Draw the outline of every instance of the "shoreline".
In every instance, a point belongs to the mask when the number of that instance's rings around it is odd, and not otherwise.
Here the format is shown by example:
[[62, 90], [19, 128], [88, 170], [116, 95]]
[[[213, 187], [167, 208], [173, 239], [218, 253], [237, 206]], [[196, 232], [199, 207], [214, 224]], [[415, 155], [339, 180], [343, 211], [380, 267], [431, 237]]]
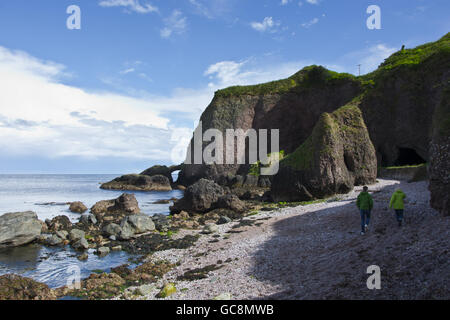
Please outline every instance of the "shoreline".
[[[359, 213], [354, 203], [360, 188], [356, 188], [349, 194], [340, 196], [342, 200], [259, 213], [242, 219], [248, 223], [234, 222], [219, 226], [218, 234], [204, 235], [189, 249], [173, 249], [154, 253], [148, 261], [167, 261], [177, 265], [154, 284], [147, 294], [140, 296], [127, 295], [118, 296], [114, 299], [153, 300], [165, 284], [174, 283], [178, 291], [166, 299], [177, 300], [209, 300], [221, 295], [240, 300], [264, 299], [424, 299], [435, 297], [449, 299], [450, 293], [443, 282], [450, 273], [450, 269], [442, 261], [448, 261], [448, 231], [449, 219], [443, 217], [429, 206], [428, 182], [409, 183], [380, 179], [377, 184], [370, 186], [370, 191], [374, 193], [375, 208], [370, 232], [364, 236], [359, 235]], [[396, 185], [402, 186], [408, 197], [405, 226], [399, 230], [396, 226], [392, 212], [387, 211], [390, 195]], [[382, 268], [382, 283], [386, 289], [373, 291], [366, 289], [366, 268], [375, 263]], [[429, 256], [424, 247], [428, 241], [436, 242], [432, 251], [443, 250], [437, 255]], [[201, 279], [191, 281], [179, 280], [185, 274], [195, 275]], [[428, 286], [411, 278], [415, 274], [421, 278], [429, 278]], [[200, 233], [196, 231], [181, 230], [177, 237]], [[426, 273], [419, 273], [421, 268], [433, 268]], [[442, 232], [429, 232], [438, 227]], [[423, 220], [426, 228], [420, 229]], [[132, 292], [134, 288], [130, 287], [127, 291]]]

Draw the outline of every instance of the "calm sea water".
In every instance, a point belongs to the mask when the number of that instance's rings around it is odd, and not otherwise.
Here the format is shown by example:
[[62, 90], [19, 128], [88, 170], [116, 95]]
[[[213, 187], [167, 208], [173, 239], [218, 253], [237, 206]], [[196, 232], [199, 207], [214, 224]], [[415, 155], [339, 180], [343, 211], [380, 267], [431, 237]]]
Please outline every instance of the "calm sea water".
[[[117, 198], [124, 192], [103, 190], [99, 189], [100, 183], [110, 181], [118, 175], [0, 175], [0, 215], [9, 212], [35, 211], [40, 220], [50, 219], [59, 215], [67, 215], [73, 222], [78, 221], [80, 215], [71, 213], [66, 202], [81, 201], [89, 208], [98, 201]], [[93, 254], [93, 250], [89, 250], [89, 259], [85, 262], [77, 261], [77, 253], [69, 247], [61, 248], [48, 248], [33, 244], [24, 247], [0, 250], [0, 274], [14, 273], [29, 277], [53, 287], [65, 285], [73, 266], [78, 266], [81, 272], [81, 277], [85, 278], [94, 270], [108, 270], [113, 267], [128, 263], [130, 256], [123, 252], [114, 252], [104, 258], [100, 258]], [[160, 213], [169, 214], [169, 204], [154, 205], [154, 201], [182, 197], [182, 191], [175, 190], [168, 192], [128, 192], [135, 194], [142, 212], [149, 215]]]

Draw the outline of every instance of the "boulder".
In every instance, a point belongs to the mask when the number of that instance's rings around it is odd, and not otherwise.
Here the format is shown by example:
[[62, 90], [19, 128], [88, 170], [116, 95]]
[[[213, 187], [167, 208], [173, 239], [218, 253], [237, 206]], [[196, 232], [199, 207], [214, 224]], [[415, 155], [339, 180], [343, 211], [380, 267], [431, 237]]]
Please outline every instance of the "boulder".
[[227, 209], [231, 210], [235, 212], [240, 213], [244, 212], [246, 210], [246, 206], [244, 202], [239, 199], [239, 197], [233, 194], [226, 194], [228, 195], [221, 196], [218, 200], [215, 206], [218, 208]]
[[110, 249], [107, 247], [102, 247], [98, 248], [96, 252], [97, 254], [98, 255], [102, 257], [108, 255], [110, 253]]
[[219, 232], [217, 231], [219, 230], [217, 225], [215, 224], [206, 224], [203, 230], [204, 235], [205, 234], [211, 234]]
[[115, 179], [107, 183], [102, 184], [101, 187], [102, 189], [111, 190], [120, 190], [143, 191], [172, 191], [171, 182], [166, 176], [162, 175], [153, 175], [155, 176], [141, 175], [131, 174], [129, 175], [125, 175]]
[[185, 192], [184, 197], [176, 202], [174, 204], [170, 209], [172, 213], [176, 214], [182, 211], [186, 211], [189, 213], [203, 213], [207, 212], [212, 209], [215, 204], [219, 199], [225, 193], [224, 189], [213, 181], [205, 179], [201, 179], [194, 184], [188, 187]]
[[137, 201], [134, 195], [132, 194], [122, 194], [119, 198], [115, 199], [114, 204], [112, 207], [108, 208], [109, 213], [110, 212], [124, 212], [127, 214], [138, 214], [140, 213], [140, 209]]
[[50, 246], [57, 246], [62, 244], [63, 243], [63, 239], [59, 237], [55, 234], [53, 235], [48, 235], [42, 239], [42, 243], [45, 245]]
[[294, 153], [290, 154], [280, 162], [280, 170], [273, 178], [271, 190], [271, 196], [275, 202], [285, 201], [290, 202], [311, 200], [315, 198], [321, 198], [351, 191], [355, 185], [371, 184], [376, 181], [377, 171], [377, 163], [375, 151], [362, 117], [357, 100], [339, 109], [332, 114], [324, 113], [315, 127], [312, 134]]
[[49, 230], [54, 232], [62, 230], [69, 230], [72, 228], [72, 224], [70, 220], [67, 216], [63, 215], [62, 216], [58, 216], [49, 221], [47, 219], [46, 223], [48, 224], [48, 228]]
[[220, 216], [220, 217], [217, 223], [218, 225], [227, 224], [233, 221], [231, 220], [233, 219], [228, 218], [230, 217], [224, 216]]
[[110, 237], [112, 236], [116, 238], [121, 234], [122, 230], [122, 229], [119, 225], [112, 223], [110, 223], [104, 227], [102, 231], [106, 236]]
[[125, 217], [121, 224], [122, 231], [125, 230], [131, 229], [132, 230], [132, 234], [139, 234], [148, 232], [156, 230], [155, 229], [155, 225], [151, 217], [150, 217], [146, 215], [132, 215], [134, 216]]
[[116, 216], [127, 215], [131, 215], [140, 213], [140, 209], [137, 200], [133, 194], [127, 194], [125, 193], [116, 199], [108, 200], [103, 200], [96, 203], [91, 209], [91, 213], [95, 215], [97, 219], [101, 221], [105, 215]]
[[61, 230], [63, 231], [57, 231], [56, 234], [58, 237], [64, 240], [66, 240], [68, 238], [69, 234], [67, 231]]
[[160, 231], [161, 232], [168, 232], [171, 227], [171, 222], [166, 215], [159, 214], [152, 216], [153, 222], [154, 220], [156, 230]]
[[85, 213], [88, 209], [82, 202], [72, 202], [70, 205], [69, 210], [74, 213], [78, 213], [81, 214]]
[[72, 229], [69, 234], [69, 240], [72, 242], [76, 242], [80, 240], [81, 239], [85, 239], [85, 232], [81, 230], [77, 229]]
[[91, 213], [96, 215], [100, 215], [106, 213], [110, 207], [114, 206], [115, 200], [115, 199], [111, 200], [103, 200], [96, 203], [94, 205], [90, 210]]
[[88, 215], [82, 215], [79, 220], [79, 222], [87, 226], [91, 225], [95, 225], [97, 224], [97, 220], [95, 216], [96, 215], [90, 214], [86, 214]]
[[79, 250], [81, 251], [89, 249], [89, 245], [86, 239], [84, 238], [82, 238], [72, 243], [72, 247], [77, 250]]
[[18, 275], [9, 274], [7, 275], [0, 276], [0, 300], [56, 300], [56, 294], [46, 285], [29, 278], [22, 277]]
[[0, 217], [0, 248], [13, 247], [24, 245], [36, 240], [41, 235], [42, 225], [38, 219], [36, 213], [28, 211], [30, 212], [7, 213], [1, 216]]

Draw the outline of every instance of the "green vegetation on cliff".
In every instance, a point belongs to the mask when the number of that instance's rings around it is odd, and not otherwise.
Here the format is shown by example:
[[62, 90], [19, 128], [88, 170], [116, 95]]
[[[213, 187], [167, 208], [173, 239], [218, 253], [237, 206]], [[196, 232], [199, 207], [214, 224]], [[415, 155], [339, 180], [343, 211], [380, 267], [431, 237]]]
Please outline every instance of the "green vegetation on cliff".
[[257, 85], [245, 86], [233, 86], [216, 92], [215, 96], [218, 98], [226, 98], [231, 96], [246, 95], [255, 95], [276, 94], [285, 93], [297, 88], [308, 88], [314, 86], [323, 86], [337, 84], [341, 83], [343, 81], [356, 81], [356, 77], [347, 73], [339, 73], [328, 70], [321, 66], [312, 65], [305, 68], [290, 77], [289, 78]]
[[315, 152], [318, 151], [321, 155], [326, 154], [332, 155], [333, 149], [333, 144], [342, 139], [349, 139], [351, 135], [351, 140], [359, 141], [365, 143], [361, 140], [367, 137], [362, 133], [367, 129], [362, 120], [361, 112], [358, 106], [361, 97], [357, 97], [353, 101], [337, 110], [331, 114], [327, 113], [322, 114], [321, 118], [315, 127], [311, 136], [292, 153], [286, 156], [281, 162], [281, 166], [288, 166], [296, 170], [306, 170], [311, 169], [314, 163]]

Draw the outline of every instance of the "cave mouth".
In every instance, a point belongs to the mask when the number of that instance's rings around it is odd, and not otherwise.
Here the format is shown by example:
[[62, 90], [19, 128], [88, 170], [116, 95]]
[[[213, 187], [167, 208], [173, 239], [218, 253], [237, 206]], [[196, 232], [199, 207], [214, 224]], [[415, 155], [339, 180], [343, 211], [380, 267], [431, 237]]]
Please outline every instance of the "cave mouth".
[[399, 150], [397, 159], [395, 163], [396, 166], [417, 165], [423, 164], [427, 162], [413, 149], [411, 148], [398, 148], [398, 150]]

